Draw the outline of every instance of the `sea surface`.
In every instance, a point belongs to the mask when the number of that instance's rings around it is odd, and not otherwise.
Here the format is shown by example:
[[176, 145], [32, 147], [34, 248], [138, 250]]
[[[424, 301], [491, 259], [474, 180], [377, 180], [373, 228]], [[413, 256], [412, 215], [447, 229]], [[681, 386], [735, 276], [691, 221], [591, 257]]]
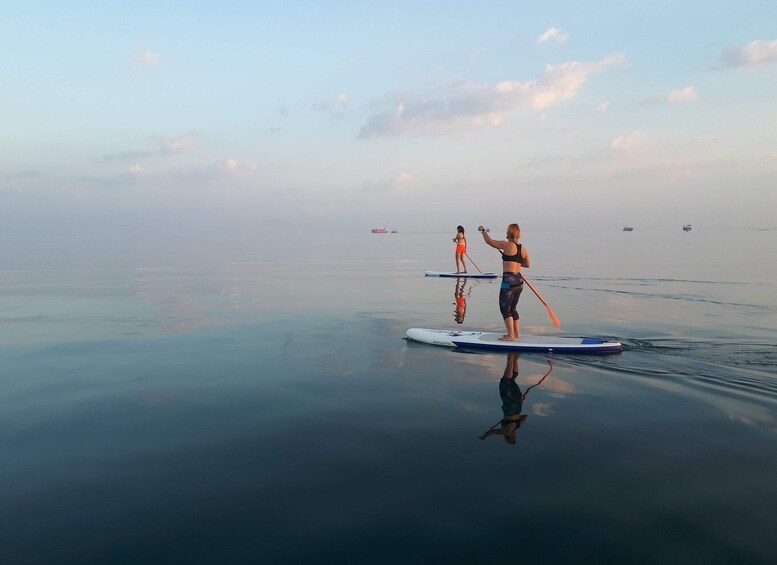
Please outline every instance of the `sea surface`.
[[[602, 356], [478, 353], [421, 345], [403, 339], [409, 327], [502, 330], [497, 304], [498, 283], [424, 277], [425, 270], [454, 270], [452, 234], [349, 234], [263, 237], [253, 243], [174, 244], [85, 253], [76, 249], [29, 253], [5, 246], [0, 259], [0, 564], [308, 563], [608, 563], [757, 564], [777, 562], [777, 231], [680, 231], [526, 233], [522, 239], [533, 261], [526, 275], [562, 321], [561, 330], [554, 328], [543, 305], [526, 289], [519, 303], [523, 333], [613, 338], [626, 344], [623, 353]], [[500, 271], [499, 255], [471, 233], [468, 253], [482, 270]], [[502, 422], [518, 418], [520, 427]]]

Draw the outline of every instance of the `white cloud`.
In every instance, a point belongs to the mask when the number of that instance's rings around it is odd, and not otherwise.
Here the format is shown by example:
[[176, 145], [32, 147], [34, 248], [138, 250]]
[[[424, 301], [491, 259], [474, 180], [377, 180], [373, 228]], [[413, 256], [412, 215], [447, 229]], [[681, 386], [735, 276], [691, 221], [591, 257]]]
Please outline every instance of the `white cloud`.
[[569, 35], [559, 28], [551, 27], [542, 34], [537, 38], [537, 44], [544, 44], [550, 41], [554, 41], [557, 43], [561, 44], [565, 43], [568, 39]]
[[215, 167], [217, 171], [226, 173], [245, 172], [252, 172], [257, 170], [257, 165], [253, 164], [244, 164], [235, 158], [228, 158], [228, 159], [216, 162]]
[[394, 184], [398, 186], [411, 184], [413, 180], [412, 174], [406, 172], [402, 172], [394, 181]]
[[693, 86], [687, 86], [683, 88], [663, 94], [651, 96], [644, 101], [645, 104], [684, 104], [697, 102], [699, 99], [699, 95]]
[[130, 67], [136, 69], [150, 69], [157, 68], [161, 62], [161, 58], [159, 54], [153, 52], [144, 45], [135, 45], [135, 55], [129, 58]]
[[319, 111], [341, 110], [349, 104], [349, 100], [347, 94], [339, 94], [341, 95], [329, 97], [321, 102], [312, 105], [314, 110]]
[[609, 110], [609, 103], [610, 102], [606, 101], [601, 103], [597, 106], [597, 111], [600, 113], [607, 113]]
[[153, 150], [143, 150], [136, 149], [122, 152], [106, 155], [103, 158], [110, 161], [133, 160], [150, 158], [158, 153]]
[[395, 189], [400, 190], [406, 190], [411, 188], [416, 184], [414, 176], [408, 172], [403, 172], [394, 179], [394, 185]]
[[645, 134], [638, 132], [632, 132], [632, 133], [615, 137], [611, 142], [610, 148], [615, 151], [630, 151], [634, 149], [643, 142], [646, 138]]
[[162, 155], [178, 154], [191, 152], [200, 146], [200, 142], [197, 134], [189, 134], [189, 135], [178, 137], [154, 136], [149, 138], [159, 145], [157, 149], [137, 149], [106, 155], [103, 158], [110, 161], [119, 161], [123, 160], [134, 161], [140, 159], [146, 159]]
[[137, 164], [133, 164], [133, 165], [129, 167], [128, 172], [136, 175], [143, 174], [147, 172], [141, 165]]
[[777, 64], [777, 40], [766, 41], [762, 40], [755, 40], [743, 47], [732, 47], [725, 49], [721, 56], [721, 61], [725, 67], [748, 67], [763, 66]]
[[167, 154], [171, 154], [186, 153], [198, 148], [200, 144], [198, 137], [193, 134], [180, 137], [169, 137], [157, 136], [155, 139], [159, 142], [160, 148], [160, 153]]
[[699, 96], [694, 87], [688, 86], [675, 91], [671, 91], [666, 94], [666, 101], [671, 104], [695, 102], [699, 100]]
[[232, 172], [237, 170], [239, 165], [238, 160], [234, 158], [230, 158], [220, 162], [216, 163], [216, 168], [221, 171]]
[[384, 136], [420, 133], [430, 135], [446, 134], [476, 128], [499, 126], [509, 114], [524, 110], [544, 110], [574, 97], [591, 76], [601, 73], [611, 67], [625, 63], [625, 57], [620, 53], [593, 63], [571, 62], [558, 65], [547, 65], [543, 72], [533, 81], [505, 81], [495, 84], [463, 83], [447, 86], [437, 98], [418, 98], [395, 101], [393, 107], [373, 115], [361, 128], [359, 138], [363, 139]]
[[404, 193], [412, 191], [417, 185], [415, 178], [411, 173], [405, 171], [394, 177], [385, 177], [378, 179], [369, 179], [362, 182], [360, 191], [366, 193], [378, 193], [389, 194], [394, 192], [399, 193]]

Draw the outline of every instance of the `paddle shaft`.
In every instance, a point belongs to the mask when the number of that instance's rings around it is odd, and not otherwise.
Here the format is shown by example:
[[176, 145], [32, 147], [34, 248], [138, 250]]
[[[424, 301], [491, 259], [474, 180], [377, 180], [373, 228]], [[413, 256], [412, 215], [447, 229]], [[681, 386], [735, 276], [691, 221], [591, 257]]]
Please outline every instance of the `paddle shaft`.
[[524, 281], [529, 287], [532, 291], [543, 304], [546, 308], [549, 315], [555, 327], [560, 328], [560, 322], [550, 307], [529, 281], [522, 275]]
[[501, 418], [497, 423], [492, 426], [489, 430], [479, 437], [479, 439], [484, 440], [485, 440], [487, 436], [495, 427], [501, 423]]
[[469, 253], [465, 252], [466, 257], [470, 260], [479, 272], [479, 273], [483, 274], [481, 270], [475, 262], [471, 258], [468, 254]]

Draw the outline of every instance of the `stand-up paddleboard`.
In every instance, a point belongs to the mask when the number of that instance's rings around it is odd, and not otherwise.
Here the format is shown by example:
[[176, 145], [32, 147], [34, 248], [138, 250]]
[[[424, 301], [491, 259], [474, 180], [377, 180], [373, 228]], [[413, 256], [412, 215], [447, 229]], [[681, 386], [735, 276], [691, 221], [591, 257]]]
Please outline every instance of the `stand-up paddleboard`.
[[492, 272], [480, 273], [462, 273], [448, 272], [426, 271], [425, 276], [439, 277], [452, 278], [476, 278], [484, 279], [497, 278], [497, 274]]
[[622, 350], [622, 344], [618, 342], [610, 342], [595, 338], [580, 338], [549, 336], [522, 335], [515, 341], [500, 341], [498, 338], [505, 334], [488, 332], [414, 328], [409, 328], [406, 333], [408, 339], [437, 346], [504, 351], [536, 351], [560, 353], [602, 353], [617, 352]]

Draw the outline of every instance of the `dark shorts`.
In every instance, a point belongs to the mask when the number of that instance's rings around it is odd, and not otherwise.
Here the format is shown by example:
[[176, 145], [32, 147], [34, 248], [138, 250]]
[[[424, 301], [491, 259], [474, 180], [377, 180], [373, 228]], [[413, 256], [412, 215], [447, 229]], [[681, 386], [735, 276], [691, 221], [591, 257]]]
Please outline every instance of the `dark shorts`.
[[521, 273], [503, 273], [499, 296], [499, 305], [501, 314], [504, 319], [511, 318], [518, 321], [519, 317], [516, 309], [519, 298], [523, 288], [523, 279]]

